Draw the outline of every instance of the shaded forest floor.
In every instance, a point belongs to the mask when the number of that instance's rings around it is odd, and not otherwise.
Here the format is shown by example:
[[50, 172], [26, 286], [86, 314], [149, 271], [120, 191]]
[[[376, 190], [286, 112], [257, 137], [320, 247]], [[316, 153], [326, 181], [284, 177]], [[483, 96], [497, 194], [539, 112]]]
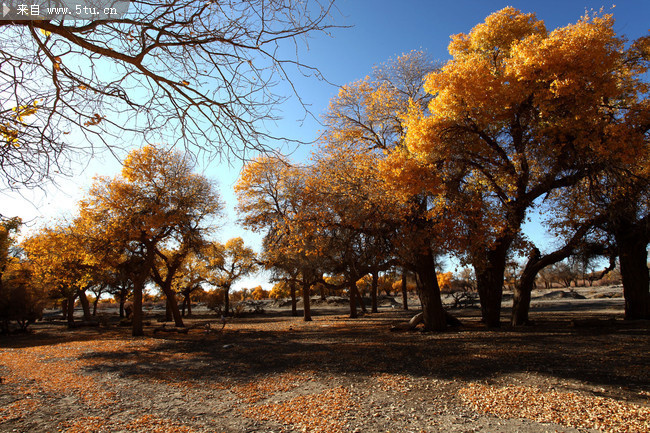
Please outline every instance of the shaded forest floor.
[[129, 328], [117, 326], [117, 320], [108, 317], [106, 326], [67, 330], [61, 321], [38, 322], [30, 335], [0, 336], [0, 431], [35, 432], [387, 432], [465, 432], [478, 431], [501, 432], [609, 431], [650, 432], [650, 322], [623, 322], [621, 305], [593, 300], [546, 297], [533, 306], [534, 326], [488, 330], [482, 327], [478, 308], [452, 311], [465, 325], [443, 333], [391, 332], [392, 325], [406, 321], [414, 313], [388, 307], [354, 320], [346, 317], [344, 307], [315, 306], [313, 323], [276, 309], [257, 316], [230, 319], [221, 332], [206, 332], [205, 323], [212, 323], [212, 330], [222, 328], [215, 315], [197, 314], [186, 323], [195, 326], [186, 334], [152, 331], [160, 325], [151, 311], [145, 337], [131, 338]]

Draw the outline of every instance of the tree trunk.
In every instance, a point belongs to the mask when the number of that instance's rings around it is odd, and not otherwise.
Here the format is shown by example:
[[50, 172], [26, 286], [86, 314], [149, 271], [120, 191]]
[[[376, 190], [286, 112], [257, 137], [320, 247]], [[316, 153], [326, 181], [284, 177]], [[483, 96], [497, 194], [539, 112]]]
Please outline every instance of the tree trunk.
[[186, 305], [186, 297], [184, 296], [181, 306], [180, 305], [181, 315], [183, 317], [185, 317]]
[[92, 316], [96, 318], [98, 305], [100, 298], [101, 297], [97, 296], [93, 303], [93, 309]]
[[72, 294], [70, 295], [69, 295], [66, 302], [67, 306], [67, 322], [68, 328], [73, 328], [75, 327], [74, 316], [74, 307], [76, 294]]
[[68, 300], [66, 299], [62, 299], [61, 301], [62, 315], [62, 319], [65, 320], [67, 319], [68, 309]]
[[350, 312], [349, 317], [352, 318], [356, 318], [358, 317], [357, 310], [357, 303], [356, 296], [357, 292], [356, 287], [356, 282], [352, 281], [348, 283], [349, 291], [349, 302]]
[[529, 314], [531, 295], [533, 289], [536, 276], [540, 269], [537, 265], [540, 259], [540, 253], [538, 249], [534, 248], [522, 273], [515, 285], [513, 297], [513, 306], [511, 320], [511, 326], [520, 326], [529, 323]]
[[291, 304], [292, 312], [292, 316], [298, 316], [297, 308], [296, 291], [295, 283], [291, 282], [289, 287], [290, 287]]
[[230, 287], [226, 287], [225, 289], [224, 287], [224, 316], [226, 317], [230, 315], [230, 311], [229, 294]]
[[358, 305], [361, 309], [363, 313], [367, 313], [367, 310], [365, 305], [364, 300], [356, 284], [356, 283], [352, 286], [355, 293], [355, 297]]
[[650, 293], [649, 288], [650, 278], [647, 265], [647, 250], [648, 238], [639, 230], [631, 224], [629, 225], [621, 225], [615, 234], [619, 257], [621, 275], [622, 279], [625, 302], [625, 319], [629, 320], [650, 319]]
[[430, 247], [427, 247], [425, 252], [418, 254], [416, 258], [416, 284], [418, 293], [422, 306], [424, 326], [425, 331], [437, 331], [444, 330], [446, 326], [446, 316], [442, 304], [437, 278], [433, 253]]
[[124, 308], [126, 300], [126, 295], [122, 292], [121, 291], [119, 298], [119, 316], [120, 318], [124, 318]]
[[176, 294], [170, 287], [165, 287], [165, 296], [167, 297], [169, 308], [172, 312], [172, 316], [174, 319], [174, 325], [178, 328], [182, 328], [186, 326], [183, 322], [183, 317], [181, 316], [181, 312], [178, 307], [178, 302], [176, 299]]
[[173, 320], [173, 316], [170, 298], [167, 296], [163, 288], [163, 293], [165, 293], [165, 297], [166, 301], [165, 306], [165, 322], [169, 322]]
[[310, 307], [310, 284], [307, 282], [303, 282], [303, 305], [304, 311], [303, 320], [306, 321], [312, 321]]
[[78, 294], [82, 308], [84, 321], [88, 322], [91, 320], [90, 305], [88, 299], [86, 295], [85, 290], [79, 290]]
[[476, 276], [477, 288], [481, 304], [482, 318], [488, 328], [495, 328], [500, 327], [500, 319], [504, 277], [507, 254], [512, 239], [508, 238], [502, 238], [496, 241], [496, 248], [490, 249], [480, 257], [478, 257], [474, 266]]
[[140, 275], [136, 276], [133, 281], [133, 299], [132, 306], [133, 304], [132, 319], [132, 336], [140, 336], [144, 335], [143, 326], [143, 313], [142, 309], [143, 295], [143, 291], [146, 279], [146, 272], [139, 271]]
[[407, 271], [404, 269], [402, 273], [401, 286], [402, 294], [403, 306], [403, 310], [408, 311], [408, 299], [407, 278]]
[[187, 293], [186, 295], [187, 307], [187, 312], [188, 316], [192, 316], [191, 293]]
[[502, 296], [503, 270], [505, 269], [497, 264], [493, 264], [494, 267], [490, 267], [480, 270], [475, 268], [476, 278], [481, 307], [482, 319], [488, 328], [495, 328], [500, 327], [500, 317]]
[[373, 313], [377, 313], [378, 311], [377, 301], [378, 289], [378, 272], [373, 270], [372, 275], [371, 298], [371, 312]]

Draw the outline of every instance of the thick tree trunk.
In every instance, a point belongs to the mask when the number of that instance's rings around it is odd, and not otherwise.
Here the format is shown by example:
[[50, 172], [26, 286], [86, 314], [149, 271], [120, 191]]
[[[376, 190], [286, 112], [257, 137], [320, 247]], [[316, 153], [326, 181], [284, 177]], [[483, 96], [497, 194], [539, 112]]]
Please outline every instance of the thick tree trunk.
[[615, 234], [618, 251], [625, 302], [625, 320], [650, 319], [650, 292], [649, 290], [650, 278], [647, 265], [647, 252], [648, 238], [640, 231], [630, 224], [621, 227]]
[[303, 282], [302, 290], [303, 294], [303, 306], [304, 310], [303, 319], [305, 321], [310, 321], [312, 320], [311, 316], [310, 305], [310, 284], [306, 282]]
[[290, 287], [291, 304], [292, 310], [292, 316], [298, 316], [297, 307], [296, 290], [295, 283], [291, 282], [289, 287]]
[[126, 300], [126, 296], [122, 294], [120, 294], [119, 301], [119, 316], [120, 318], [124, 318], [124, 309]]
[[504, 267], [499, 266], [497, 263], [486, 269], [475, 269], [477, 285], [481, 307], [482, 319], [488, 328], [495, 328], [500, 327], [500, 317], [502, 297]]
[[417, 255], [416, 260], [416, 280], [418, 293], [422, 306], [424, 326], [425, 331], [437, 331], [444, 330], [446, 326], [446, 316], [442, 304], [436, 273], [434, 257], [431, 249], [427, 247], [425, 252]]
[[82, 305], [83, 315], [84, 321], [89, 322], [91, 319], [90, 305], [88, 299], [84, 290], [79, 290], [78, 296], [79, 296], [81, 307]]
[[407, 278], [407, 271], [405, 270], [404, 269], [402, 273], [401, 286], [403, 305], [403, 310], [408, 311], [408, 299]]
[[[173, 320], [173, 315], [172, 311], [171, 302], [168, 296], [167, 297], [165, 293], [165, 300], [166, 298], [165, 305], [165, 322], [169, 322]], [[164, 289], [163, 292], [164, 294]]]
[[140, 270], [140, 273], [145, 275], [139, 275], [134, 278], [133, 285], [133, 299], [132, 306], [133, 304], [132, 321], [132, 336], [140, 336], [144, 335], [143, 326], [143, 312], [142, 308], [143, 296], [143, 291], [146, 279], [146, 274]]
[[378, 311], [377, 301], [378, 289], [378, 272], [373, 270], [372, 275], [371, 298], [371, 312], [373, 313], [377, 313]]
[[349, 293], [349, 302], [350, 312], [349, 317], [352, 318], [356, 318], [358, 317], [357, 308], [357, 301], [356, 296], [357, 292], [356, 287], [356, 282], [352, 281], [348, 283]]
[[169, 287], [164, 287], [163, 291], [167, 299], [167, 303], [176, 327], [185, 327], [180, 312], [177, 301], [175, 292]]
[[529, 323], [529, 315], [531, 295], [534, 285], [535, 279], [540, 268], [536, 266], [539, 262], [540, 254], [538, 249], [535, 247], [518, 281], [516, 282], [513, 297], [513, 306], [511, 320], [511, 326], [521, 326]]

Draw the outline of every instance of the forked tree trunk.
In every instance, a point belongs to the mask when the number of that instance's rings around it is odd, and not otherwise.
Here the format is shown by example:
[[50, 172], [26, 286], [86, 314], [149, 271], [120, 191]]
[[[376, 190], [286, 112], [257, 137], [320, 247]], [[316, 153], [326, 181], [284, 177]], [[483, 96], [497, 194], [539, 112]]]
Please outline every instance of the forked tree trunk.
[[621, 227], [615, 234], [619, 257], [621, 275], [622, 279], [625, 303], [625, 319], [629, 320], [650, 319], [650, 295], [649, 288], [650, 278], [647, 265], [647, 252], [648, 238], [644, 236], [643, 229], [639, 230], [630, 224]]
[[500, 319], [504, 277], [507, 254], [512, 239], [508, 237], [498, 239], [496, 248], [487, 250], [484, 256], [478, 258], [474, 265], [477, 285], [481, 306], [482, 317], [483, 321], [488, 328], [495, 328], [500, 327]]
[[530, 298], [538, 271], [527, 266], [526, 267], [521, 274], [521, 276], [515, 285], [515, 289], [512, 301], [512, 316], [509, 323], [513, 326], [519, 326], [529, 324], [528, 313], [530, 310]]
[[84, 290], [79, 290], [78, 294], [82, 308], [83, 313], [84, 321], [87, 322], [91, 320], [90, 305], [88, 299]]
[[439, 286], [437, 280], [434, 257], [431, 249], [427, 247], [425, 252], [418, 254], [416, 258], [416, 284], [418, 293], [422, 306], [424, 326], [425, 331], [438, 331], [446, 329], [446, 315], [442, 305]]
[[185, 327], [180, 312], [176, 298], [175, 292], [169, 287], [162, 287], [163, 291], [167, 299], [167, 305], [170, 311], [176, 327]]

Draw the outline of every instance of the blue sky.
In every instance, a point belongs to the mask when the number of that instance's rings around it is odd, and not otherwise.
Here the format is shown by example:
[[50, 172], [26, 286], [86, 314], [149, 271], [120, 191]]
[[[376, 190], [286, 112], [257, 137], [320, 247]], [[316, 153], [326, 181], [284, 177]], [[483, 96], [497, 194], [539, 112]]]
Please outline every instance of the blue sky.
[[[616, 31], [632, 40], [648, 33], [650, 26], [650, 0], [624, 0], [612, 9], [613, 3], [579, 0], [513, 1], [477, 0], [435, 1], [413, 0], [337, 0], [338, 11], [333, 12], [334, 23], [351, 28], [331, 29], [331, 36], [320, 34], [308, 38], [309, 50], [303, 49], [300, 54], [302, 61], [318, 68], [331, 83], [342, 85], [362, 78], [370, 72], [373, 66], [403, 53], [416, 49], [426, 50], [432, 58], [443, 62], [450, 58], [447, 49], [451, 34], [467, 32], [491, 13], [508, 6], [513, 6], [525, 12], [535, 12], [538, 18], [544, 20], [549, 30], [575, 22], [588, 10], [601, 8], [614, 14]], [[109, 156], [93, 160], [85, 170], [80, 169], [73, 179], [61, 179], [59, 187], [46, 187], [46, 192], [30, 191], [0, 195], [3, 215], [16, 214], [31, 222], [32, 227], [44, 224], [52, 218], [73, 212], [75, 203], [90, 184], [92, 176], [98, 173], [111, 176], [119, 172], [119, 165]], [[206, 175], [216, 179], [229, 208], [228, 222], [218, 237], [223, 241], [233, 236], [242, 236], [248, 243], [259, 249], [259, 236], [244, 231], [236, 226], [235, 201], [232, 189], [241, 166], [212, 165], [202, 167]], [[317, 137], [320, 126], [315, 120], [307, 118], [303, 123], [304, 114], [294, 99], [279, 107], [283, 120], [271, 127], [282, 135], [310, 142]], [[337, 91], [336, 86], [310, 78], [296, 77], [295, 82], [298, 91], [316, 117], [321, 114]], [[526, 228], [531, 236], [547, 244], [539, 225], [532, 225]], [[294, 159], [305, 159], [311, 150], [306, 146], [295, 151]], [[247, 287], [265, 282], [263, 277], [242, 283]]]

